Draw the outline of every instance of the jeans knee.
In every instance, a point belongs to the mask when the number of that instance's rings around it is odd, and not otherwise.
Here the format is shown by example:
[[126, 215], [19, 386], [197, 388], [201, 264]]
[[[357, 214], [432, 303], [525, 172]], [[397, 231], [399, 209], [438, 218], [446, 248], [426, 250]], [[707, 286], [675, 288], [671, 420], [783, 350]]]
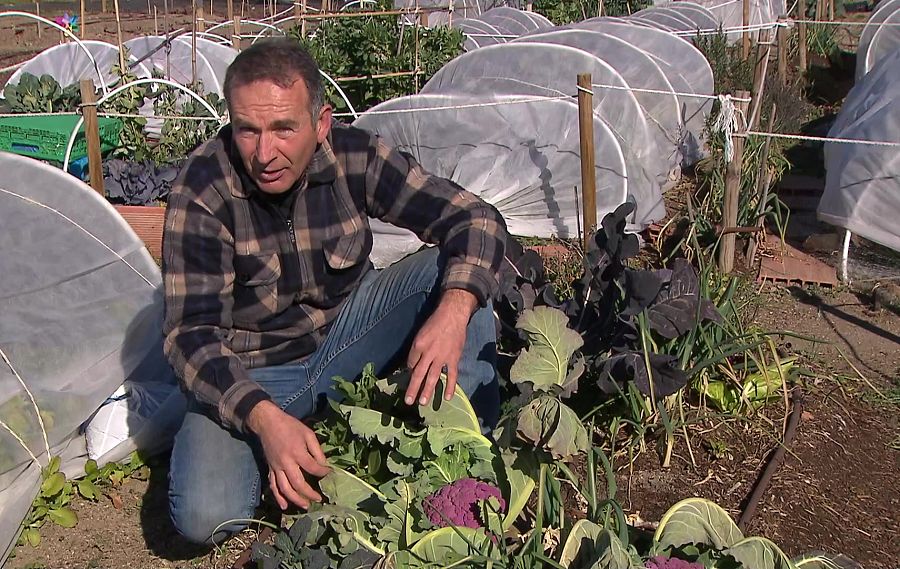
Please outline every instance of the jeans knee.
[[214, 545], [220, 543], [232, 535], [248, 527], [253, 512], [241, 511], [237, 509], [228, 510], [223, 507], [212, 507], [207, 506], [201, 507], [177, 508], [173, 506], [170, 510], [170, 517], [175, 528], [181, 536], [192, 543], [203, 545]]

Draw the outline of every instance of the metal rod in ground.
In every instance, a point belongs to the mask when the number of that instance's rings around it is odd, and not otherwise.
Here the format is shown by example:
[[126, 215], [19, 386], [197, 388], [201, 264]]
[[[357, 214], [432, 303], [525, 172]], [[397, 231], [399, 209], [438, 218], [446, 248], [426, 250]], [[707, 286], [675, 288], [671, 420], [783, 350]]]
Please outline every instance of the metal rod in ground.
[[787, 27], [784, 26], [785, 18], [781, 17], [778, 21], [779, 25], [777, 29], [776, 39], [777, 41], [777, 73], [779, 82], [783, 87], [788, 84], [787, 66], [788, 50], [788, 43], [789, 33]]
[[580, 142], [580, 154], [582, 186], [584, 227], [584, 246], [587, 251], [587, 242], [597, 224], [595, 153], [593, 122], [593, 103], [592, 78], [591, 74], [579, 74], [577, 77]]
[[[733, 227], [738, 225], [737, 221], [744, 145], [744, 138], [740, 136], [732, 136], [732, 142], [734, 151], [731, 161], [726, 165], [725, 188], [721, 226], [726, 227]], [[720, 236], [718, 266], [723, 273], [728, 274], [733, 270], [736, 240], [735, 234], [730, 233]], [[736, 114], [740, 117], [746, 117], [747, 115], [749, 93], [745, 91], [737, 91], [735, 95], [738, 100]], [[744, 130], [747, 125], [740, 125], [739, 130]]]
[[759, 121], [762, 101], [764, 96], [768, 65], [771, 49], [769, 30], [760, 30], [760, 41], [757, 45], [757, 54], [754, 72], [754, 78], [751, 97], [752, 98], [749, 125], [750, 129], [755, 130]]
[[125, 73], [126, 69], [125, 60], [125, 50], [123, 44], [120, 10], [119, 5], [119, 0], [114, 0], [114, 5], [116, 24], [116, 33], [117, 47], [119, 51], [119, 67], [122, 73]]
[[92, 79], [80, 80], [79, 84], [83, 106], [82, 110], [84, 118], [84, 130], [87, 143], [87, 148], [90, 182], [91, 187], [101, 195], [105, 196], [102, 168], [101, 146], [99, 132], [99, 125], [97, 113], [95, 88]]
[[765, 492], [773, 476], [781, 464], [787, 449], [791, 444], [794, 438], [802, 415], [803, 403], [802, 392], [799, 387], [795, 387], [792, 392], [793, 407], [789, 417], [787, 426], [785, 429], [783, 441], [777, 445], [765, 467], [755, 484], [752, 492], [747, 499], [745, 507], [737, 523], [739, 530], [745, 531], [755, 513], [760, 500]]
[[[772, 178], [772, 174], [768, 166], [768, 162], [772, 137], [766, 137], [761, 153], [760, 166], [757, 176], [757, 185], [756, 190], [758, 198], [755, 212], [756, 216], [755, 226], [759, 228], [763, 228], [765, 219], [764, 210], [767, 199]], [[747, 252], [747, 261], [748, 267], [752, 270], [754, 266], [759, 241], [758, 238], [752, 238], [749, 242]], [[777, 105], [773, 103], [767, 123], [767, 132], [773, 132], [777, 110]]]

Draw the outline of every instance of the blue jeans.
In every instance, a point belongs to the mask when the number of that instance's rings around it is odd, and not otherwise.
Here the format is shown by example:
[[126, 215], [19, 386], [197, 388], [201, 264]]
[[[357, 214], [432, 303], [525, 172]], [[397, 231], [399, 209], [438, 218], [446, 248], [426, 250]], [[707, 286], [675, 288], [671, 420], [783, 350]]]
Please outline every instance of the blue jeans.
[[[331, 378], [357, 379], [366, 363], [374, 363], [376, 374], [386, 373], [392, 364], [403, 364], [415, 333], [431, 312], [439, 295], [444, 260], [435, 248], [415, 254], [384, 270], [369, 272], [346, 302], [320, 348], [302, 363], [249, 370], [251, 378], [261, 385], [284, 410], [298, 419], [305, 418], [317, 410], [322, 397], [335, 397]], [[170, 515], [177, 530], [188, 540], [199, 543], [216, 543], [247, 526], [260, 502], [260, 496], [268, 477], [261, 449], [256, 438], [223, 428], [200, 410], [196, 403], [189, 403], [184, 421], [176, 436], [170, 464], [169, 483]], [[459, 385], [470, 398], [484, 427], [493, 428], [499, 416], [499, 388], [495, 373], [496, 335], [491, 304], [474, 312], [468, 326], [466, 342], [459, 366]]]

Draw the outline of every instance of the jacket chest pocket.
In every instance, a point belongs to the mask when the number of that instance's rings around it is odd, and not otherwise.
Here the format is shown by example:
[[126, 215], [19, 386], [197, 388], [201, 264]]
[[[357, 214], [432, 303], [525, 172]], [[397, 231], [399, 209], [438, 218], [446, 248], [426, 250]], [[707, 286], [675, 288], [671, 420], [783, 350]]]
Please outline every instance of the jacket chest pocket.
[[274, 252], [262, 252], [253, 254], [235, 255], [234, 260], [235, 279], [233, 315], [236, 321], [257, 321], [259, 317], [275, 313], [278, 308], [278, 282], [281, 276], [281, 266], [278, 254]]
[[332, 237], [323, 241], [324, 267], [326, 278], [325, 288], [334, 301], [339, 301], [355, 287], [362, 276], [370, 267], [369, 256], [372, 241], [371, 234], [366, 231], [359, 231], [347, 235]]

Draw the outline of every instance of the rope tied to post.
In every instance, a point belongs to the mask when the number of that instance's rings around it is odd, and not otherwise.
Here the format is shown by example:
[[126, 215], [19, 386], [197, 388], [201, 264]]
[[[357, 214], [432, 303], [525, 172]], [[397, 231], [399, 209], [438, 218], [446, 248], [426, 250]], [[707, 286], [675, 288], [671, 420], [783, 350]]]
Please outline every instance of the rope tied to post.
[[724, 156], [726, 162], [730, 162], [734, 156], [734, 147], [732, 137], [739, 127], [738, 117], [742, 115], [736, 108], [732, 96], [728, 94], [721, 94], [717, 96], [720, 105], [718, 115], [712, 126], [712, 132], [722, 132], [724, 139]]

